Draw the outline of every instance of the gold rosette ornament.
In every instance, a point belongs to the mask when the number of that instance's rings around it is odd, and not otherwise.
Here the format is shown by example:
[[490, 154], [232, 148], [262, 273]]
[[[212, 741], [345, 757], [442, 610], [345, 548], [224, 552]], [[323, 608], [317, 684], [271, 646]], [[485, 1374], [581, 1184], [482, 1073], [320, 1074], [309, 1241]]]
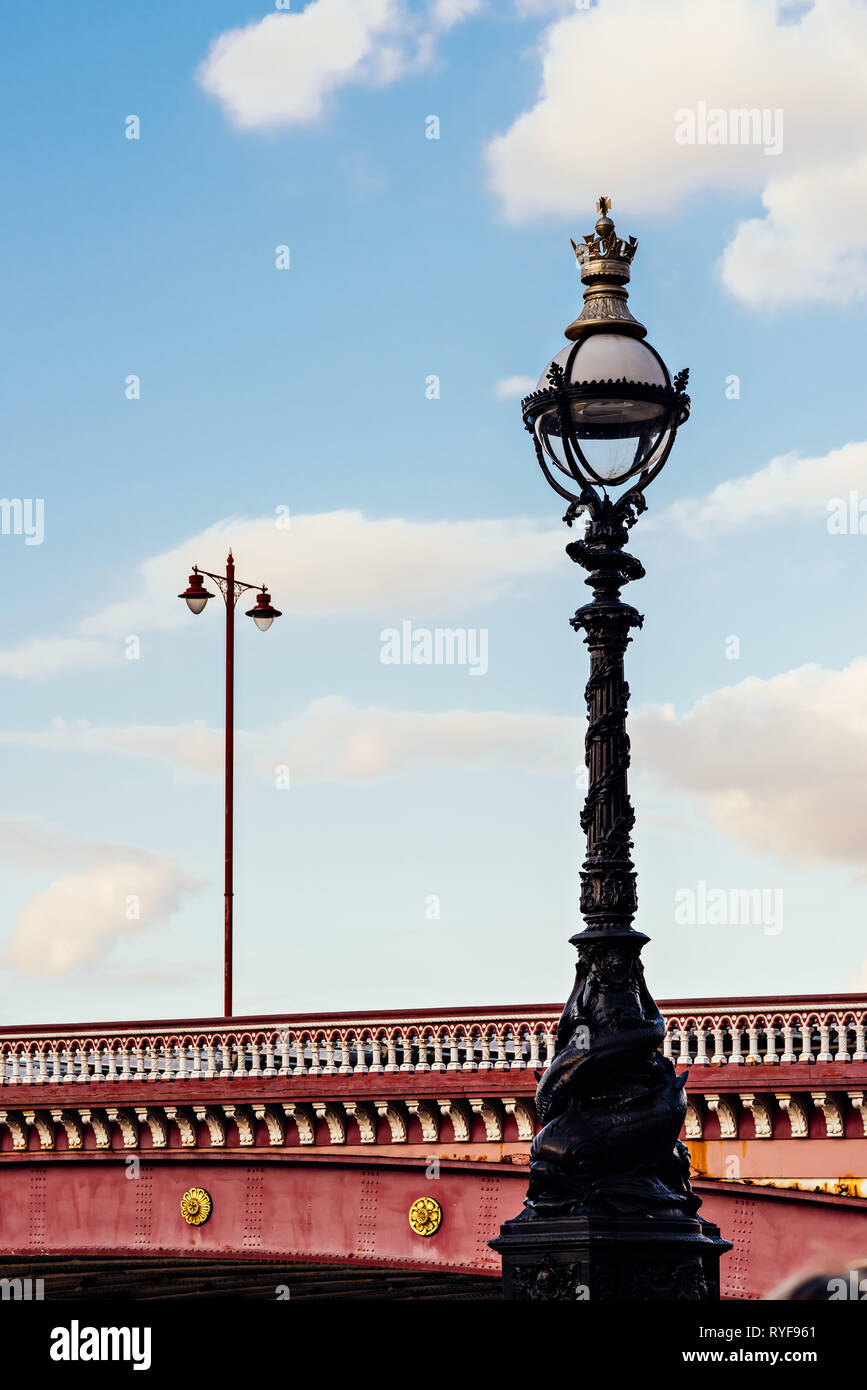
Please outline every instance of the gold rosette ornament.
[[434, 1235], [442, 1224], [443, 1214], [441, 1206], [434, 1198], [419, 1198], [411, 1206], [409, 1210], [409, 1223], [414, 1232], [420, 1236], [429, 1237]]
[[198, 1226], [206, 1222], [210, 1215], [212, 1207], [210, 1195], [205, 1189], [198, 1187], [186, 1191], [181, 1200], [181, 1212], [188, 1225]]

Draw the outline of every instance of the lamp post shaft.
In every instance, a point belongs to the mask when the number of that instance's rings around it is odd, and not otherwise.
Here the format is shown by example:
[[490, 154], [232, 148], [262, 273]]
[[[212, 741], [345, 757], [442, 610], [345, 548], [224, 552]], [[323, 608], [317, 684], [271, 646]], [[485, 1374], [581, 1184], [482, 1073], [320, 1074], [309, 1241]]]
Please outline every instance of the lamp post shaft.
[[231, 551], [226, 564], [226, 668], [225, 715], [225, 854], [224, 879], [224, 1013], [227, 1018], [232, 1016], [233, 974], [233, 782], [234, 760], [234, 652], [235, 568]]
[[[588, 723], [585, 742], [585, 760], [588, 773], [588, 788], [580, 824], [587, 837], [587, 854], [581, 873], [581, 911], [589, 932], [630, 933], [637, 905], [631, 834], [635, 818], [628, 792], [630, 744], [626, 728], [629, 688], [624, 676], [624, 657], [632, 627], [641, 628], [644, 617], [619, 597], [622, 584], [645, 576], [641, 564], [622, 549], [627, 537], [627, 524], [613, 512], [590, 524], [586, 537], [567, 546], [568, 556], [588, 570], [587, 584], [593, 589], [593, 601], [580, 608], [570, 622], [576, 632], [583, 630], [590, 657], [590, 674], [585, 693]], [[571, 938], [579, 946], [583, 934]]]
[[588, 842], [581, 874], [581, 912], [587, 927], [571, 938], [578, 951], [575, 982], [559, 1021], [554, 1058], [538, 1084], [536, 1104], [542, 1126], [531, 1147], [530, 1179], [524, 1213], [504, 1225], [492, 1246], [502, 1253], [505, 1298], [523, 1300], [717, 1300], [719, 1256], [728, 1248], [717, 1227], [698, 1216], [699, 1200], [689, 1188], [689, 1154], [678, 1137], [685, 1115], [684, 1080], [661, 1051], [665, 1024], [645, 981], [640, 952], [648, 937], [632, 927], [637, 901], [631, 839], [634, 817], [626, 785], [630, 756], [626, 719], [629, 690], [624, 677], [624, 655], [632, 629], [642, 625], [642, 616], [619, 597], [622, 585], [645, 574], [640, 562], [623, 550], [634, 515], [604, 500], [588, 524], [585, 537], [566, 547], [571, 559], [586, 569], [594, 598], [575, 613], [571, 626], [585, 634], [591, 667], [586, 689], [588, 790], [580, 821]]

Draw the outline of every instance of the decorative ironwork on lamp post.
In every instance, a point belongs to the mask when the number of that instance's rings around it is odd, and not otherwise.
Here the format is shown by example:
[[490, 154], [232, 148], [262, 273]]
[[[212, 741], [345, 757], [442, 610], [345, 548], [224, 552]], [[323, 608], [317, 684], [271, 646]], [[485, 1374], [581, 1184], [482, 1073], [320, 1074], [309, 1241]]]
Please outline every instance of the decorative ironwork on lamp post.
[[220, 589], [226, 606], [225, 683], [225, 792], [224, 921], [224, 1016], [232, 1017], [233, 975], [233, 823], [234, 801], [234, 626], [235, 606], [242, 593], [258, 589], [256, 605], [246, 613], [260, 630], [266, 631], [281, 613], [271, 605], [271, 597], [266, 588], [236, 580], [233, 555], [230, 549], [227, 559], [225, 576], [193, 567], [187, 590], [180, 594], [193, 614], [199, 614], [214, 595], [205, 589], [204, 578], [211, 579]]
[[570, 527], [582, 511], [588, 519], [584, 536], [565, 547], [570, 558], [587, 570], [593, 600], [578, 609], [570, 624], [584, 635], [590, 656], [585, 753], [589, 785], [580, 824], [588, 839], [579, 900], [585, 928], [570, 939], [578, 951], [575, 984], [559, 1021], [554, 1057], [538, 1084], [537, 1108], [542, 1127], [532, 1144], [529, 1186], [524, 1209], [491, 1243], [502, 1255], [506, 1299], [611, 1300], [717, 1299], [719, 1258], [729, 1247], [716, 1226], [697, 1216], [701, 1200], [690, 1191], [688, 1151], [678, 1138], [685, 1114], [684, 1080], [661, 1052], [664, 1022], [646, 984], [639, 953], [649, 938], [631, 925], [638, 906], [630, 839], [635, 819], [626, 784], [631, 751], [625, 725], [629, 692], [623, 664], [631, 629], [642, 627], [643, 617], [619, 597], [622, 586], [645, 575], [641, 563], [624, 549], [630, 529], [646, 506], [644, 490], [666, 463], [679, 427], [688, 419], [687, 370], [673, 377], [629, 310], [626, 287], [638, 241], [616, 236], [608, 198], [599, 198], [595, 232], [574, 248], [585, 287], [583, 310], [566, 331], [567, 341], [521, 406], [525, 425], [534, 437], [537, 459], [550, 485], [569, 503], [564, 519]]

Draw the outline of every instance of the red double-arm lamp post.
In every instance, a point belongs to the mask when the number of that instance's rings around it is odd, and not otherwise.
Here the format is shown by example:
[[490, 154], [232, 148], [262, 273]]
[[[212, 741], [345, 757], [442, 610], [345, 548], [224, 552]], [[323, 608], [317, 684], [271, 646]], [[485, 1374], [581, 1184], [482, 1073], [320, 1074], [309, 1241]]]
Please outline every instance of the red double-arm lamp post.
[[235, 606], [242, 593], [251, 590], [258, 590], [255, 608], [246, 611], [260, 630], [267, 630], [280, 612], [272, 606], [266, 587], [238, 581], [235, 576], [234, 558], [230, 549], [227, 559], [225, 575], [204, 571], [195, 566], [190, 576], [188, 589], [180, 595], [193, 613], [199, 614], [214, 595], [205, 589], [204, 578], [211, 579], [220, 589], [226, 605], [225, 689], [225, 844], [224, 867], [224, 1016], [232, 1017], [233, 977], [233, 819], [234, 795], [234, 626]]

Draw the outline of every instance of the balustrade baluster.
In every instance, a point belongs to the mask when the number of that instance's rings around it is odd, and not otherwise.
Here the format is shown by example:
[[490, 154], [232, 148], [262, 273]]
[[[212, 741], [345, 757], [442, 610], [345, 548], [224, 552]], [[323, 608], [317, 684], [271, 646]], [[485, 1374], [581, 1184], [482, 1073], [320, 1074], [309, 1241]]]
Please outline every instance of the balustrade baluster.
[[221, 1067], [218, 1075], [220, 1079], [234, 1079], [233, 1067], [232, 1044], [228, 1036], [221, 1035], [219, 1042], [221, 1061]]
[[357, 1053], [357, 1041], [355, 1033], [350, 1031], [345, 1031], [339, 1035], [340, 1065], [338, 1069], [338, 1074], [345, 1075], [353, 1075], [352, 1050], [355, 1044]]
[[292, 1073], [297, 1076], [302, 1076], [306, 1074], [307, 1068], [306, 1058], [305, 1054], [306, 1050], [305, 1038], [303, 1034], [297, 1036], [296, 1045], [296, 1062]]
[[830, 1050], [830, 1023], [825, 1019], [820, 1019], [819, 1030], [820, 1028], [820, 1051], [817, 1057], [817, 1062], [833, 1061], [833, 1057]]
[[398, 1067], [396, 1059], [396, 1054], [395, 1035], [393, 1031], [387, 1035], [387, 1060], [384, 1070], [385, 1074], [398, 1072]]
[[402, 1060], [399, 1068], [401, 1072], [413, 1072], [415, 1069], [413, 1055], [413, 1039], [416, 1035], [413, 1030], [406, 1030], [401, 1033], [401, 1038], [403, 1049]]
[[848, 1050], [848, 1026], [845, 1022], [836, 1024], [837, 1040], [837, 1050], [834, 1056], [834, 1061], [840, 1063], [850, 1063], [850, 1054]]

